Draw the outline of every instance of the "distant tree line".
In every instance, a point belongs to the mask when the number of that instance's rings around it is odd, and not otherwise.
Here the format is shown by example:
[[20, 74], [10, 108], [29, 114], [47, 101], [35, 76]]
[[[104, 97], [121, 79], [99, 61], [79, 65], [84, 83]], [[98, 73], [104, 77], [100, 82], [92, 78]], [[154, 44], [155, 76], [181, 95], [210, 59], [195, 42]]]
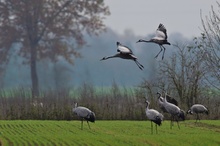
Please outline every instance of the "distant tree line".
[[[160, 111], [157, 102], [157, 97], [156, 92], [152, 92], [152, 96], [148, 96], [148, 90], [141, 87], [131, 88], [119, 88], [114, 82], [108, 91], [104, 90], [98, 91], [93, 85], [89, 84], [84, 84], [77, 88], [71, 91], [67, 90], [59, 91], [60, 92], [52, 91], [48, 91], [40, 94], [42, 96], [36, 99], [31, 97], [31, 93], [24, 89], [8, 91], [1, 90], [0, 95], [0, 120], [31, 120], [29, 119], [37, 120], [74, 120], [79, 118], [73, 114], [72, 110], [74, 106], [74, 102], [77, 102], [79, 105], [87, 107], [94, 111], [98, 120], [146, 120], [145, 109], [145, 99], [147, 98], [151, 103], [151, 107]], [[209, 96], [211, 95], [204, 94], [203, 96], [199, 96], [198, 100], [209, 108], [210, 112], [208, 119], [220, 119], [220, 101], [215, 95]], [[179, 106], [186, 111], [188, 109], [183, 103]], [[79, 93], [77, 95], [71, 94], [74, 91]], [[169, 118], [169, 115], [165, 115], [165, 119]], [[188, 120], [191, 116], [187, 116]]]
[[141, 96], [141, 98], [137, 97], [140, 91], [136, 91], [129, 89], [124, 88], [122, 92], [114, 82], [114, 85], [110, 88], [111, 92], [102, 91], [97, 94], [97, 92], [93, 85], [85, 84], [78, 88], [73, 90], [78, 92], [77, 96], [69, 94], [74, 91], [63, 90], [58, 92], [54, 91], [48, 91], [40, 94], [43, 95], [36, 99], [31, 97], [30, 91], [23, 89], [8, 91], [8, 92], [1, 90], [0, 95], [0, 119], [5, 120], [12, 120], [19, 119], [23, 120], [26, 119], [49, 120], [70, 120], [77, 119], [77, 116], [73, 115], [72, 110], [75, 102], [82, 106], [86, 106], [95, 112], [97, 119], [114, 120], [112, 119], [140, 120], [145, 119], [145, 115], [144, 111], [145, 107], [143, 103], [144, 103], [145, 99]]

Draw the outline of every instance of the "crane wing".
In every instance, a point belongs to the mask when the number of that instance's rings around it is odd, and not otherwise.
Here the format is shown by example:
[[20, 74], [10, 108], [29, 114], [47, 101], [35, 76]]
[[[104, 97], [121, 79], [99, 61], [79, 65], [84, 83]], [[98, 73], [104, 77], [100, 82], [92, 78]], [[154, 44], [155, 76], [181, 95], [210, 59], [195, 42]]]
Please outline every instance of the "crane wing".
[[158, 29], [156, 31], [156, 35], [157, 39], [162, 40], [166, 40], [167, 38], [167, 34], [166, 29], [163, 24], [159, 24]]
[[122, 45], [118, 42], [117, 43], [117, 47], [118, 47], [117, 51], [124, 54], [132, 54], [133, 53], [131, 49], [126, 46]]
[[87, 109], [89, 108], [81, 107], [80, 106], [76, 108], [72, 111], [75, 113], [79, 116], [83, 118], [87, 117], [90, 112], [91, 114], [91, 110]]
[[121, 53], [127, 54], [131, 54], [132, 52], [132, 50], [125, 46], [118, 46], [118, 50], [117, 51]]
[[157, 116], [158, 117], [162, 120], [163, 120], [163, 115], [156, 110], [152, 109], [149, 109], [147, 113], [146, 111], [146, 116], [151, 120], [155, 120]]

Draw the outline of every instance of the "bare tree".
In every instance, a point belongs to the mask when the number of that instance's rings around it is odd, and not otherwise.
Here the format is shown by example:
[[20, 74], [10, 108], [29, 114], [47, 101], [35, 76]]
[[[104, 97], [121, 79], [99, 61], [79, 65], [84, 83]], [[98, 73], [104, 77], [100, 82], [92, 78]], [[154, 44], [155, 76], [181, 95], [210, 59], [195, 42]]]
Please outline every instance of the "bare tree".
[[203, 54], [199, 49], [195, 49], [198, 47], [191, 48], [193, 47], [186, 45], [175, 45], [176, 49], [177, 47], [177, 52], [173, 53], [169, 60], [161, 62], [160, 65], [160, 76], [159, 78], [160, 82], [164, 82], [160, 85], [166, 85], [169, 90], [176, 92], [180, 99], [180, 103], [187, 103], [188, 108], [192, 103], [197, 102], [199, 93], [201, 92], [200, 90], [203, 85], [205, 85], [202, 80], [205, 74], [206, 70], [204, 66]]
[[204, 45], [203, 50], [207, 55], [206, 59], [206, 63], [209, 69], [209, 71], [207, 75], [207, 81], [214, 87], [220, 90], [220, 10], [220, 3], [216, 1], [218, 9], [219, 10], [215, 11], [212, 5], [211, 7], [211, 11], [209, 14], [209, 16], [205, 16], [203, 19], [202, 12], [201, 10], [201, 19], [203, 28], [202, 39], [202, 45]]
[[26, 59], [26, 63], [30, 64], [30, 68], [32, 84], [32, 92], [33, 96], [39, 96], [39, 89], [37, 71], [37, 60], [47, 58], [54, 62], [61, 58], [63, 58], [73, 65], [74, 59], [80, 55], [76, 49], [85, 44], [83, 33], [94, 34], [99, 34], [105, 27], [103, 23], [103, 19], [110, 14], [108, 7], [105, 5], [103, 0], [29, 0], [2, 0], [0, 3], [0, 59], [1, 63], [7, 62], [9, 49], [13, 43], [20, 43], [22, 46], [18, 52], [18, 54]]

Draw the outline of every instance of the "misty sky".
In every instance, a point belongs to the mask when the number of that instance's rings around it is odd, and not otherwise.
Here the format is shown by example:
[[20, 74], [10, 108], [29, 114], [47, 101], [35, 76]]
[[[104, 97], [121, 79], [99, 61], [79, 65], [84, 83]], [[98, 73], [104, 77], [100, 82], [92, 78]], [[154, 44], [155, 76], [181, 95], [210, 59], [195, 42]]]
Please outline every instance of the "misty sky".
[[[135, 43], [139, 39], [150, 39], [154, 34], [160, 22], [163, 23], [167, 29], [168, 33], [168, 41], [172, 44], [176, 42], [186, 43], [194, 37], [200, 36], [201, 31], [199, 28], [201, 25], [200, 10], [202, 10], [204, 16], [209, 14], [211, 10], [211, 5], [214, 5], [215, 10], [217, 11], [216, 1], [210, 0], [188, 0], [180, 1], [172, 0], [162, 1], [156, 0], [152, 1], [148, 0], [129, 0], [125, 1], [119, 0], [106, 0], [104, 3], [110, 7], [111, 15], [106, 17], [105, 23], [107, 27], [107, 31], [97, 36], [86, 36], [86, 41], [88, 45], [79, 50], [83, 57], [75, 60], [74, 67], [65, 61], [61, 61], [55, 64], [48, 63], [47, 60], [43, 61], [38, 64], [38, 72], [41, 88], [42, 86], [50, 88], [54, 86], [56, 81], [57, 86], [70, 87], [79, 85], [85, 82], [91, 82], [98, 86], [109, 86], [115, 81], [118, 85], [133, 86], [139, 85], [144, 79], [154, 79], [158, 70], [157, 66], [162, 57], [160, 55], [157, 60], [153, 58], [160, 49], [158, 45], [153, 44]], [[3, 85], [6, 87], [15, 87], [19, 86], [28, 87], [31, 85], [30, 74], [30, 70], [28, 66], [23, 66], [21, 58], [12, 55], [12, 58], [6, 70]], [[105, 56], [113, 55], [117, 52], [116, 41], [118, 41], [125, 45], [130, 47], [138, 58], [139, 62], [145, 66], [143, 71], [140, 70], [132, 60], [114, 59], [104, 61], [100, 61], [101, 58]], [[165, 60], [169, 59], [169, 55], [174, 52], [176, 48], [172, 46], [166, 46]], [[58, 73], [54, 71], [58, 69]]]
[[106, 25], [118, 33], [123, 34], [126, 29], [131, 29], [137, 35], [145, 36], [150, 33], [154, 33], [159, 24], [159, 23], [163, 23], [167, 29], [169, 35], [170, 33], [174, 33], [178, 32], [182, 34], [186, 37], [192, 37], [199, 36], [201, 32], [200, 27], [201, 29], [201, 24], [200, 9], [203, 15], [208, 15], [211, 10], [211, 4], [217, 9], [216, 1], [212, 0], [181, 0], [183, 1], [175, 0], [144, 0], [113, 0], [105, 0], [106, 5], [110, 6], [111, 15], [106, 18], [105, 23]]

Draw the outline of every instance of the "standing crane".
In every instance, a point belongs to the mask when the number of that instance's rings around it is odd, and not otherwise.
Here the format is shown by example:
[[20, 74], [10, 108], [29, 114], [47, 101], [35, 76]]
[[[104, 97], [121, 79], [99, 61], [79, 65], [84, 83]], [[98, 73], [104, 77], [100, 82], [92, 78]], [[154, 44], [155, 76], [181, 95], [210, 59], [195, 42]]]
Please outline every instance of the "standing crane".
[[195, 105], [191, 106], [190, 110], [187, 111], [188, 114], [194, 114], [195, 112], [196, 116], [196, 123], [198, 119], [199, 120], [200, 120], [199, 115], [200, 113], [204, 113], [208, 115], [209, 113], [208, 109], [203, 105], [201, 104], [193, 104]]
[[146, 110], [145, 110], [147, 118], [150, 120], [151, 120], [151, 134], [153, 134], [153, 127], [152, 122], [156, 123], [155, 124], [156, 132], [157, 134], [157, 125], [159, 125], [159, 127], [162, 123], [163, 119], [163, 115], [156, 110], [154, 109], [149, 109], [149, 105], [150, 103], [146, 100], [147, 105], [146, 106]]
[[156, 36], [149, 40], [145, 40], [141, 39], [137, 41], [137, 43], [140, 42], [144, 42], [148, 43], [150, 42], [155, 43], [159, 45], [161, 49], [159, 53], [154, 57], [157, 58], [159, 54], [163, 51], [162, 60], [163, 60], [166, 48], [162, 45], [166, 45], [164, 44], [168, 45], [172, 45], [167, 41], [168, 36], [167, 38], [167, 31], [163, 24], [160, 23], [156, 31]]
[[95, 122], [95, 113], [91, 111], [91, 110], [87, 108], [82, 106], [78, 106], [77, 102], [76, 104], [75, 102], [75, 107], [73, 109], [73, 113], [75, 113], [79, 118], [80, 116], [81, 122], [81, 129], [83, 129], [83, 120], [86, 120], [88, 125], [89, 129], [91, 129], [88, 121], [93, 122]]
[[185, 115], [183, 110], [182, 110], [177, 106], [167, 101], [167, 98], [165, 93], [165, 97], [164, 100], [163, 105], [165, 108], [167, 112], [171, 114], [171, 122], [170, 127], [172, 130], [173, 121], [176, 120], [179, 130], [180, 129], [178, 121], [178, 119], [176, 119], [177, 117], [183, 119], [181, 120], [185, 120]]
[[106, 57], [104, 57], [100, 60], [103, 61], [101, 60], [106, 60], [112, 58], [120, 58], [124, 59], [133, 60], [141, 70], [145, 67], [144, 66], [138, 62], [137, 58], [133, 53], [131, 49], [126, 46], [125, 46], [121, 44], [119, 43], [121, 42], [118, 42], [116, 43], [118, 48], [117, 51], [118, 53], [112, 56]]
[[[163, 104], [165, 103], [163, 103], [165, 99], [163, 98], [161, 93], [157, 92], [158, 98], [158, 103], [160, 108], [163, 112], [167, 112]], [[177, 106], [178, 106], [178, 103], [175, 99], [168, 95], [166, 95], [167, 100], [168, 102], [173, 104]]]

